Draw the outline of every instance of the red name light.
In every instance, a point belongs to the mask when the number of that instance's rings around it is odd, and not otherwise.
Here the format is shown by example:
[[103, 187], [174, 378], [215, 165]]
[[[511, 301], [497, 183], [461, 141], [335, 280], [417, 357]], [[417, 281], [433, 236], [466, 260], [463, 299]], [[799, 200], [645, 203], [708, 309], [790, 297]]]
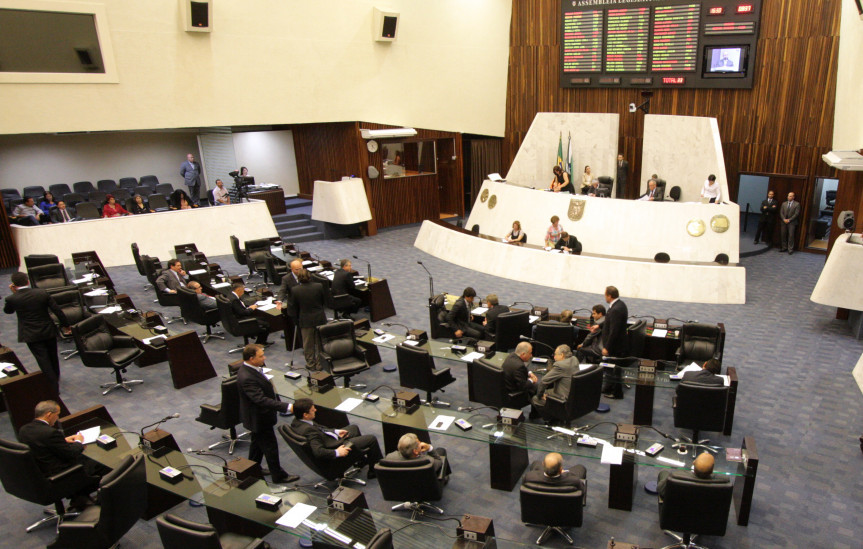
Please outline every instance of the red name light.
[[724, 7], [712, 7], [710, 8], [709, 9], [709, 15], [720, 15], [724, 14], [725, 10]]
[[662, 84], [677, 85], [681, 85], [685, 84], [685, 77], [662, 77]]
[[745, 14], [752, 13], [755, 7], [751, 4], [742, 4], [737, 6], [736, 13], [741, 14]]

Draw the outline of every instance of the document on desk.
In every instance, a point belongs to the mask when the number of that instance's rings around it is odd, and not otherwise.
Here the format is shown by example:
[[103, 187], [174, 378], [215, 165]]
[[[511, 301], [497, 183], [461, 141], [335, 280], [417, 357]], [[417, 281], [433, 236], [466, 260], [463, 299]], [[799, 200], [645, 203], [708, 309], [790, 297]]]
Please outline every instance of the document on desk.
[[315, 265], [317, 266], [308, 267], [307, 270], [309, 272], [318, 272], [323, 270], [323, 267], [319, 265]]
[[378, 343], [385, 343], [395, 338], [396, 336], [392, 334], [387, 333], [379, 336], [372, 339], [373, 342]]
[[197, 275], [204, 274], [208, 271], [205, 269], [195, 269], [197, 270], [192, 270], [188, 272], [188, 275]]
[[620, 447], [616, 447], [606, 443], [603, 447], [601, 458], [601, 464], [619, 465], [622, 464], [624, 448]]
[[213, 283], [212, 288], [216, 289], [226, 287], [231, 285], [231, 283], [229, 282], [223, 282], [221, 283], [214, 284]]
[[148, 338], [142, 340], [142, 341], [145, 345], [149, 345], [154, 341], [160, 339], [167, 339], [167, 336], [163, 334], [159, 335], [158, 335]]
[[653, 337], [661, 338], [665, 338], [667, 336], [668, 330], [666, 329], [658, 329], [654, 328], [652, 334]]
[[350, 412], [360, 404], [362, 403], [362, 399], [355, 398], [351, 397], [346, 399], [335, 408], [336, 410], [346, 412]]
[[455, 416], [440, 415], [436, 417], [428, 427], [428, 428], [432, 430], [445, 431], [450, 427], [455, 420]]
[[91, 273], [87, 273], [89, 274], [84, 274], [81, 278], [77, 279], [73, 279], [72, 283], [77, 284], [83, 284], [89, 282], [94, 278], [95, 278], [95, 275]]
[[299, 502], [298, 502], [275, 522], [278, 524], [290, 528], [295, 528], [300, 524], [314, 512], [317, 507]]
[[462, 356], [461, 359], [462, 360], [466, 362], [472, 362], [477, 359], [485, 357], [484, 353], [473, 351], [475, 352], [468, 353]]
[[84, 429], [78, 432], [83, 436], [83, 444], [88, 444], [92, 443], [96, 441], [100, 433], [100, 427], [96, 426], [88, 429]]
[[103, 288], [98, 288], [100, 289], [95, 289], [85, 293], [84, 295], [88, 297], [108, 296], [108, 290]]
[[484, 314], [488, 311], [488, 307], [477, 307], [470, 311], [472, 315], [480, 315]]
[[301, 263], [304, 267], [315, 263], [315, 261], [311, 260], [305, 260]]
[[116, 312], [119, 312], [123, 310], [122, 307], [118, 306], [113, 306], [109, 307], [106, 307], [100, 310], [98, 314], [112, 314]]
[[264, 305], [259, 305], [257, 309], [258, 310], [263, 311], [267, 311], [275, 308], [277, 307], [276, 303], [268, 302]]

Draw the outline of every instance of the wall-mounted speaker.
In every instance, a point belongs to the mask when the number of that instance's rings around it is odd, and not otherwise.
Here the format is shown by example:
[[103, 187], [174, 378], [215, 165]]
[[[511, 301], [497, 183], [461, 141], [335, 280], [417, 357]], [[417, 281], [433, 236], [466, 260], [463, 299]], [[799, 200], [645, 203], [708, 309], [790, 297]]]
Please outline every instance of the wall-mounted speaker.
[[380, 42], [391, 42], [395, 41], [397, 37], [399, 18], [399, 13], [380, 9], [374, 7], [373, 20], [373, 39]]
[[182, 21], [186, 32], [212, 32], [212, 0], [180, 0]]
[[840, 228], [846, 231], [853, 231], [856, 225], [854, 212], [849, 210], [840, 212], [838, 219], [838, 224]]

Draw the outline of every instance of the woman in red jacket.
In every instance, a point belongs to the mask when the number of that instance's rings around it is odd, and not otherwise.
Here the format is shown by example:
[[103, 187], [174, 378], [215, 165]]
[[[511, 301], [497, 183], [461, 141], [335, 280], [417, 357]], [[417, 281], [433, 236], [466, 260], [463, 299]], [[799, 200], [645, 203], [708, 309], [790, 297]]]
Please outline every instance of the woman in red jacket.
[[118, 217], [122, 215], [129, 215], [129, 212], [123, 208], [120, 204], [117, 204], [113, 195], [107, 194], [105, 203], [102, 208], [102, 217], [107, 218]]

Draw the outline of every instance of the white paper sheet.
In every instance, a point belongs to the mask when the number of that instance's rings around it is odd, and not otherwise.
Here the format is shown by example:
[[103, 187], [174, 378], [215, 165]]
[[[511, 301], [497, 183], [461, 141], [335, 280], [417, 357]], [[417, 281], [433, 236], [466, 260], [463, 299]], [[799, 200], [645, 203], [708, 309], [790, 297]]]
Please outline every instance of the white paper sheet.
[[372, 339], [374, 340], [371, 341], [378, 343], [385, 343], [396, 337], [392, 334], [384, 334]]
[[601, 464], [619, 465], [622, 464], [624, 448], [610, 445], [604, 445], [601, 456]]
[[429, 426], [428, 428], [433, 430], [444, 431], [448, 429], [452, 424], [455, 420], [455, 416], [440, 415], [435, 418]]
[[654, 328], [652, 334], [653, 337], [661, 338], [665, 338], [667, 336], [668, 330], [666, 329], [658, 329]]
[[476, 315], [480, 315], [485, 314], [488, 310], [488, 308], [484, 307], [477, 307], [472, 310], [471, 309], [471, 314]]
[[477, 359], [481, 358], [485, 356], [484, 353], [476, 352], [477, 351], [469, 353], [468, 353], [461, 357], [461, 361], [462, 360], [466, 362], [472, 362]]
[[167, 335], [157, 335], [152, 337], [141, 340], [144, 344], [149, 345], [152, 341], [160, 339], [167, 339]]
[[334, 409], [345, 412], [350, 412], [360, 404], [362, 403], [362, 399], [354, 398], [351, 397], [346, 399]]
[[100, 427], [97, 426], [79, 431], [80, 434], [84, 437], [83, 444], [89, 444], [95, 442], [100, 434]]
[[231, 283], [229, 282], [223, 282], [221, 283], [213, 284], [212, 287], [213, 288], [215, 289], [225, 287], [230, 286]]
[[190, 275], [195, 275], [204, 274], [208, 271], [205, 269], [195, 269], [197, 270], [192, 270], [187, 273]]
[[678, 380], [682, 378], [685, 373], [690, 372], [696, 372], [701, 370], [701, 366], [700, 366], [693, 362], [693, 363], [687, 366], [681, 370], [676, 374], [670, 375], [669, 378], [674, 380]]
[[294, 506], [278, 519], [276, 521], [277, 524], [290, 528], [295, 528], [314, 512], [316, 508], [314, 506], [298, 502]]
[[100, 310], [98, 314], [110, 314], [122, 311], [122, 307], [116, 306], [112, 306], [110, 307], [106, 307]]
[[108, 296], [108, 291], [105, 289], [96, 289], [85, 293], [84, 295], [88, 297]]
[[415, 340], [406, 340], [402, 343], [405, 345], [412, 346], [417, 346], [421, 343], [419, 341]]
[[656, 457], [657, 461], [659, 461], [675, 466], [682, 467], [686, 464], [685, 463], [680, 461], [675, 460], [665, 457], [660, 456]]
[[273, 309], [277, 307], [278, 306], [274, 303], [267, 302], [267, 304], [258, 306], [257, 310], [263, 311], [267, 311]]

